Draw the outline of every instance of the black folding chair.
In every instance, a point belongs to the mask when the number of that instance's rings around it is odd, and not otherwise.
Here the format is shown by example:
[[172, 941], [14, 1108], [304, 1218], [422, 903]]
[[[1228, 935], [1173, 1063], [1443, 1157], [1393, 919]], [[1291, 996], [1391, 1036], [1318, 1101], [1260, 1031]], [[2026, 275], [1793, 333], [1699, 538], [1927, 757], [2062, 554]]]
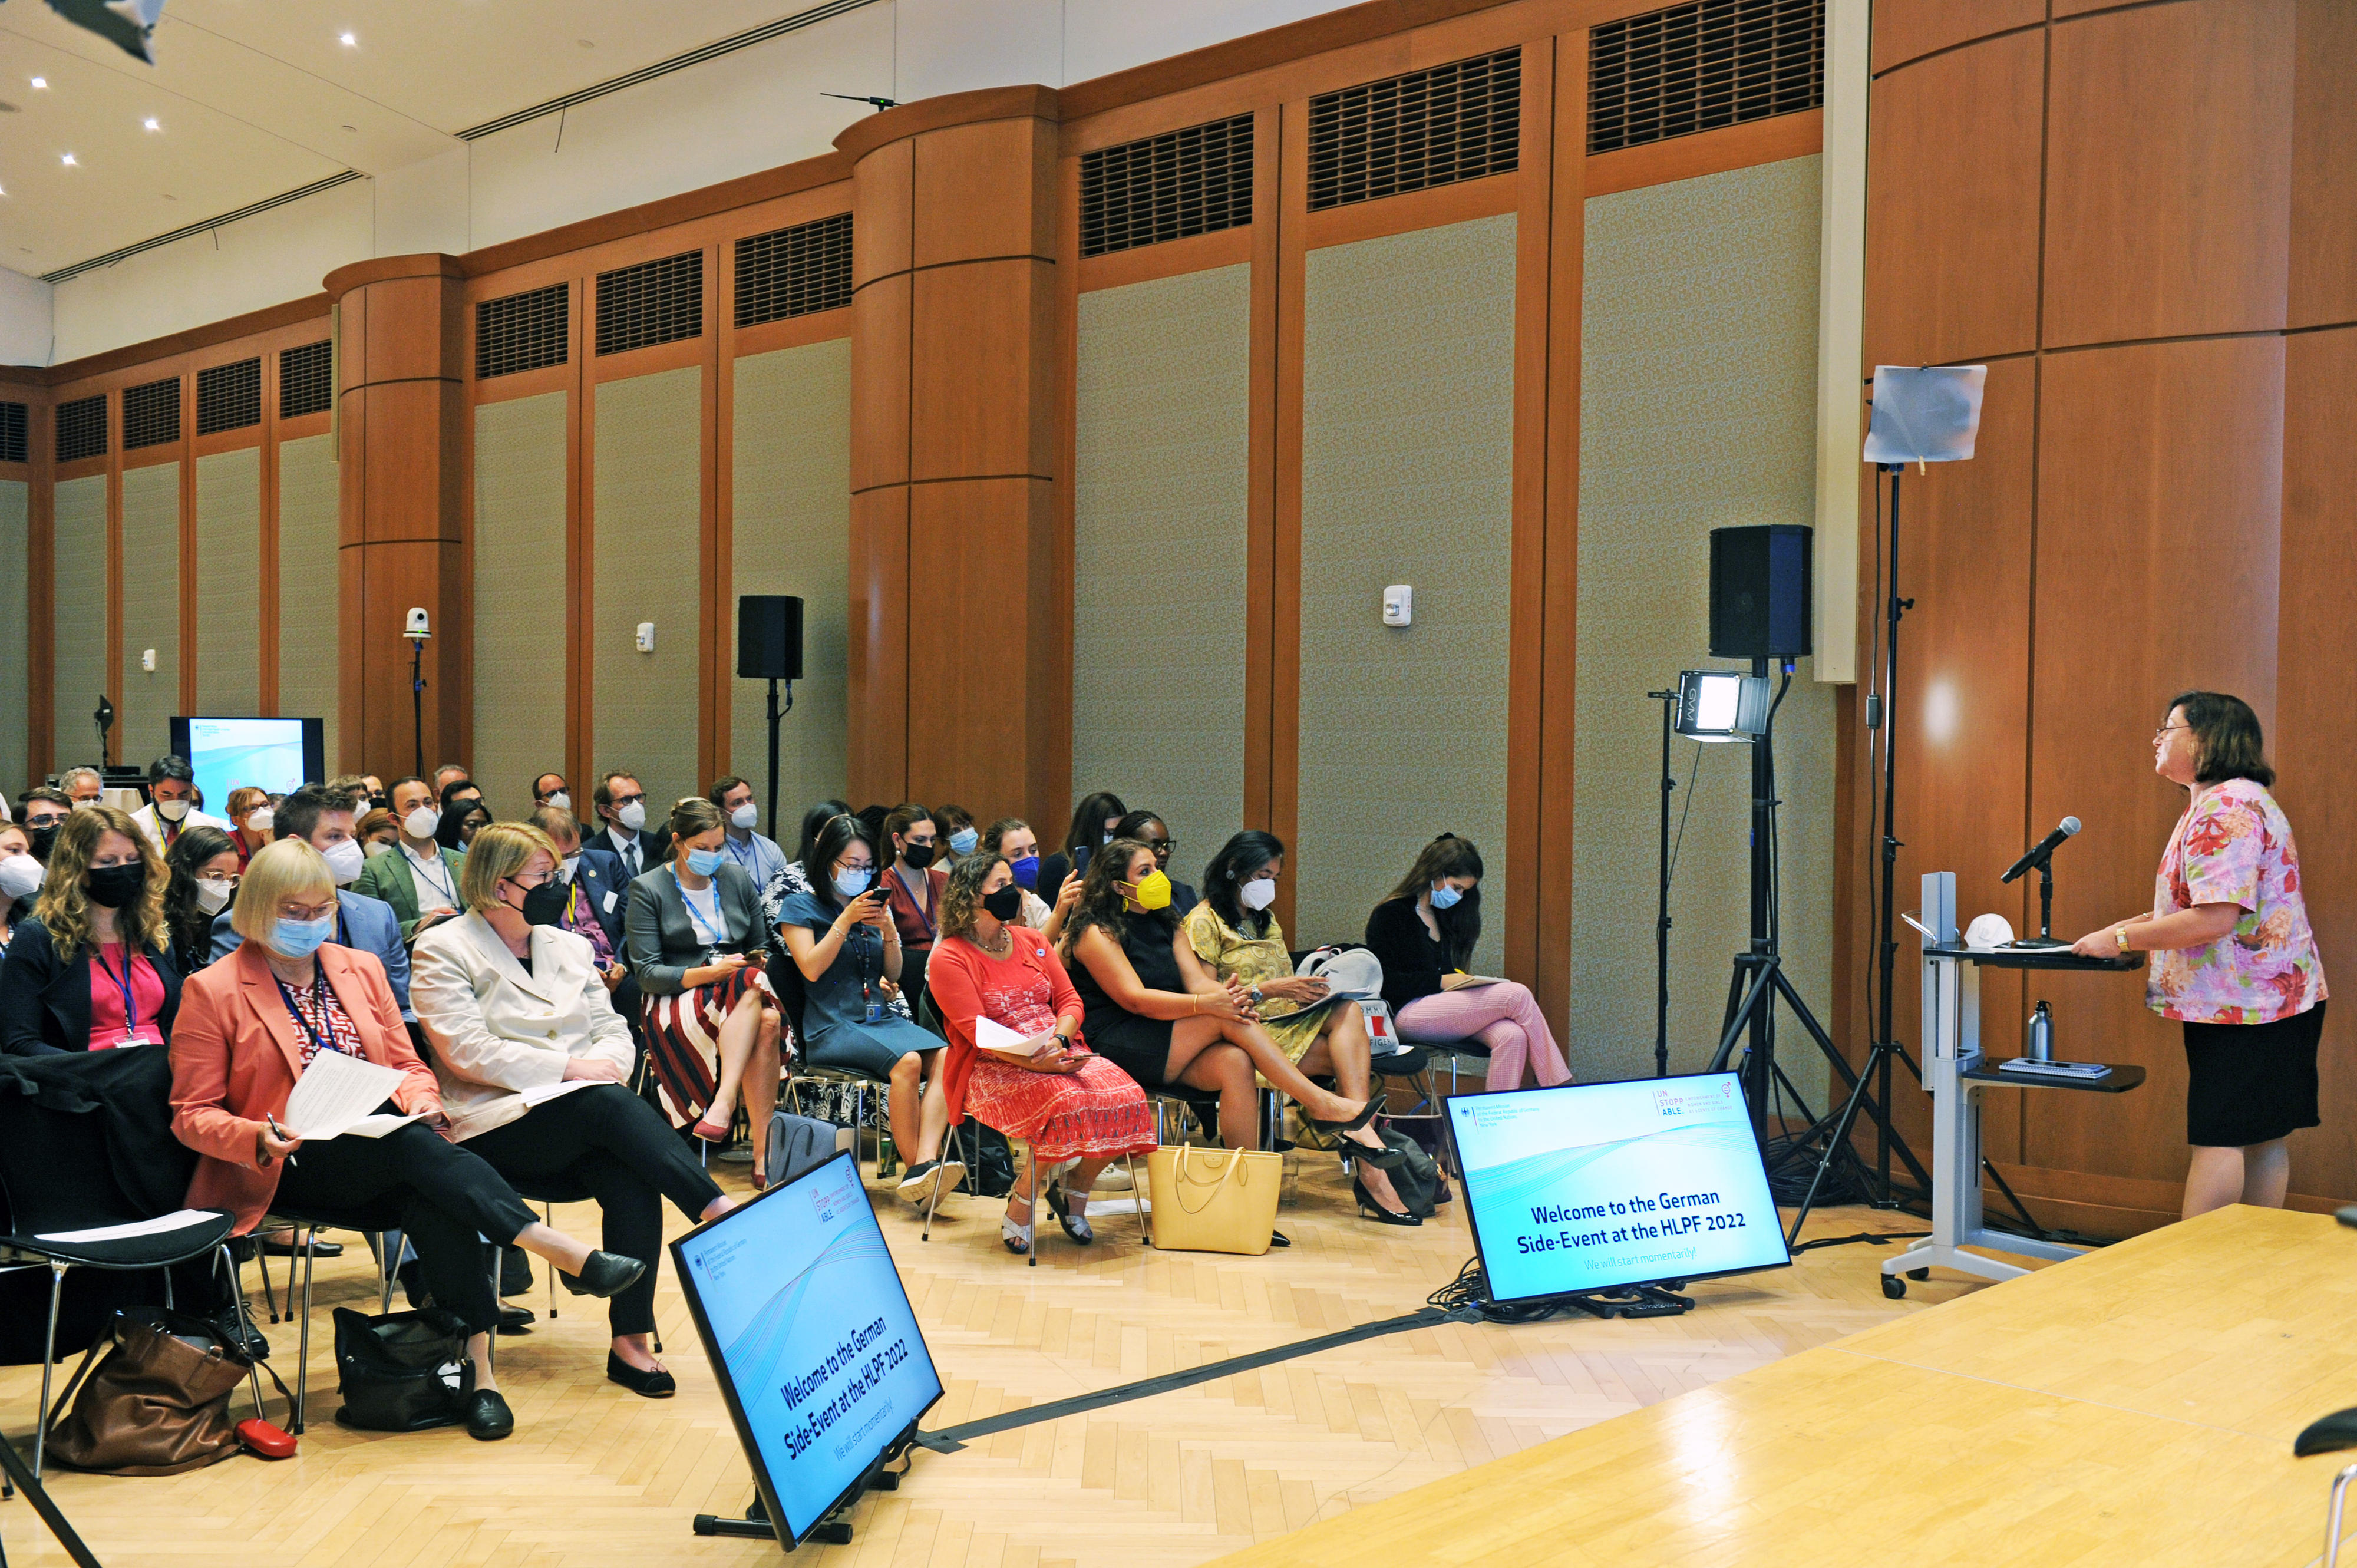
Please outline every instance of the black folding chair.
[[35, 1478], [42, 1476], [61, 1294], [65, 1276], [72, 1268], [163, 1272], [165, 1305], [173, 1304], [169, 1267], [211, 1253], [232, 1282], [236, 1273], [225, 1248], [234, 1219], [221, 1209], [195, 1210], [160, 1219], [140, 1212], [116, 1183], [108, 1156], [103, 1112], [58, 1112], [17, 1094], [0, 1094], [0, 1184], [11, 1213], [10, 1233], [0, 1235], [1, 1268], [48, 1268], [50, 1285], [41, 1394], [33, 1461]]

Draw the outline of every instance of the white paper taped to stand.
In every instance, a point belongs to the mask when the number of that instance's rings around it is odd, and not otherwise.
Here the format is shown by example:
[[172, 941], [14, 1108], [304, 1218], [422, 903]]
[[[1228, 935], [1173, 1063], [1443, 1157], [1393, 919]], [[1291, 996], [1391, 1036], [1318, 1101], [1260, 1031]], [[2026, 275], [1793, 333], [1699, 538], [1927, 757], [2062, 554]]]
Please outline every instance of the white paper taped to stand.
[[1965, 947], [1978, 950], [1987, 950], [2007, 946], [2014, 941], [2016, 933], [2009, 921], [2000, 913], [1989, 912], [1976, 917], [1966, 929], [1964, 941]]

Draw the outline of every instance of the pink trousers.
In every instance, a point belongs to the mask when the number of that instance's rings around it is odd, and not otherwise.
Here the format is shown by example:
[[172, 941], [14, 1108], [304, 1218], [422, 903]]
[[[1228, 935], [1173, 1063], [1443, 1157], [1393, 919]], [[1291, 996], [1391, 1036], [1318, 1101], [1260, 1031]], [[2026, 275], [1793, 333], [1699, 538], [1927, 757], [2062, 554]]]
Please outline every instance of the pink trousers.
[[1410, 1041], [1479, 1038], [1491, 1052], [1484, 1088], [1491, 1091], [1523, 1088], [1525, 1069], [1541, 1088], [1570, 1081], [1568, 1066], [1531, 993], [1521, 983], [1509, 981], [1491, 985], [1432, 993], [1397, 1009], [1394, 1016], [1403, 1038]]

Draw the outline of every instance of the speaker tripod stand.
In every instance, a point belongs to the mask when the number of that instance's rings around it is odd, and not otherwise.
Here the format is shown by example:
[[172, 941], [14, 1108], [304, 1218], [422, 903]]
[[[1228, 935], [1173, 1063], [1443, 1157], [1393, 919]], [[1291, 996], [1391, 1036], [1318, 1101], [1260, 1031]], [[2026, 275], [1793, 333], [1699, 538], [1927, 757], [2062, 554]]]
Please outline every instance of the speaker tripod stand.
[[[1734, 956], [1720, 1039], [1710, 1064], [1711, 1072], [1725, 1071], [1739, 1041], [1746, 1047], [1740, 1073], [1754, 1130], [1764, 1154], [1770, 1154], [1769, 1107], [1778, 1090], [1806, 1112], [1808, 1103], [1776, 1060], [1777, 1004], [1780, 1000], [1820, 1050], [1847, 1097], [1841, 1111], [1811, 1120], [1805, 1130], [1786, 1135], [1769, 1161], [1770, 1175], [1807, 1161], [1813, 1149], [1821, 1149], [1816, 1177], [1791, 1225], [1787, 1245], [1796, 1239], [1827, 1170], [1836, 1162], [1846, 1162], [1869, 1192], [1873, 1175], [1846, 1137], [1856, 1114], [1863, 1109], [1926, 1191], [1931, 1178], [1890, 1125], [1887, 1104], [1848, 1064], [1782, 967], [1777, 903], [1777, 799], [1772, 741], [1773, 719], [1790, 688], [1793, 673], [1788, 664], [1769, 716], [1752, 745], [1750, 930], [1749, 948]], [[1753, 675], [1763, 682], [1769, 674], [1770, 660], [1754, 659]]]

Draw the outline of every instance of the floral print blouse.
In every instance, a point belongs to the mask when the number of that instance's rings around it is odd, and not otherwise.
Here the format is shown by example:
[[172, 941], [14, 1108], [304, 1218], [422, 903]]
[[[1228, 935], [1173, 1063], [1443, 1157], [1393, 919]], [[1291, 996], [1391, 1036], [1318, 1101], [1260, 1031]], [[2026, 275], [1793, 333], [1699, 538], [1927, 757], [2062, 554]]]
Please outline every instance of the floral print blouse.
[[2328, 997], [2320, 960], [2302, 897], [2298, 856], [2288, 822], [2267, 788], [2245, 778], [2197, 789], [2167, 848], [2157, 876], [2154, 912], [2158, 918], [2211, 902], [2238, 904], [2243, 911], [2232, 933], [2204, 947], [2153, 953], [2147, 981], [2147, 1004], [2163, 1017], [2180, 1021], [2244, 1025], [2269, 1023], [2305, 1012]]

